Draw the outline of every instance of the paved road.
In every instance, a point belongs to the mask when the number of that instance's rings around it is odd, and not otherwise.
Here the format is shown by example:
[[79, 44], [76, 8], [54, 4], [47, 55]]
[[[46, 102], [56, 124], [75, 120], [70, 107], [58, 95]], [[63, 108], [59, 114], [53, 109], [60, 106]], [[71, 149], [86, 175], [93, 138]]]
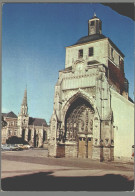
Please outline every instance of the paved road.
[[75, 158], [70, 159], [64, 158], [47, 158], [47, 150], [37, 149], [31, 149], [26, 151], [16, 152], [2, 152], [2, 175], [1, 173], [2, 181], [2, 189], [7, 191], [14, 190], [47, 191], [60, 191], [64, 190], [75, 191], [98, 191], [109, 190], [113, 191], [122, 190], [133, 190], [133, 184], [134, 174], [133, 170], [134, 166], [130, 163], [118, 163], [113, 162], [109, 163], [103, 163], [87, 159], [79, 159]]

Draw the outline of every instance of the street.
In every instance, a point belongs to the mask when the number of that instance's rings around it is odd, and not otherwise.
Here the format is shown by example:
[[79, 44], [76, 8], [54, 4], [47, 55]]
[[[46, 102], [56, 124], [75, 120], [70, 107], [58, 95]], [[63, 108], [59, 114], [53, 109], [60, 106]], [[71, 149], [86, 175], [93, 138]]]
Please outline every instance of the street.
[[2, 159], [1, 166], [1, 183], [3, 191], [132, 191], [134, 186], [134, 167], [133, 163], [107, 162], [101, 162], [93, 160], [88, 159], [70, 158], [53, 158], [47, 157], [49, 151], [42, 149], [28, 149], [30, 150], [18, 151], [2, 151], [1, 155]]

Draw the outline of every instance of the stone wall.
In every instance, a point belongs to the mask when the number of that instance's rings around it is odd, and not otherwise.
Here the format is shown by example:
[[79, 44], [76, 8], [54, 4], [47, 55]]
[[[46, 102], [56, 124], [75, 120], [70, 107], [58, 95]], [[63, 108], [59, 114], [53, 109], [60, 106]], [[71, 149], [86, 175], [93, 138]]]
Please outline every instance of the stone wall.
[[103, 157], [103, 161], [112, 161], [114, 159], [113, 154], [113, 147], [103, 147], [102, 149]]
[[[66, 61], [65, 66], [66, 68], [72, 66], [73, 61], [76, 62], [74, 61], [78, 60], [78, 51], [81, 49], [83, 49], [83, 59], [87, 59], [87, 61], [91, 61], [95, 60], [99, 62], [107, 65], [108, 49], [108, 40], [106, 37], [105, 39], [93, 41], [88, 43], [78, 45], [70, 46], [66, 48]], [[92, 47], [94, 48], [94, 55], [89, 57], [88, 54], [89, 48]]]
[[99, 160], [100, 162], [100, 152], [101, 150], [99, 146], [93, 146], [92, 157], [93, 160]]
[[130, 161], [133, 157], [132, 156], [132, 151], [133, 151], [132, 147], [134, 144], [134, 104], [129, 101], [125, 98], [116, 92], [112, 89], [111, 90], [111, 104], [113, 112], [114, 120], [114, 156], [115, 160], [118, 159], [120, 160], [124, 158], [125, 159], [129, 159]]
[[74, 144], [66, 144], [65, 147], [65, 157], [77, 157], [78, 152], [78, 148], [77, 143], [72, 143]]
[[56, 157], [59, 158], [65, 157], [65, 144], [57, 144], [57, 151], [56, 149], [57, 153], [56, 151]]

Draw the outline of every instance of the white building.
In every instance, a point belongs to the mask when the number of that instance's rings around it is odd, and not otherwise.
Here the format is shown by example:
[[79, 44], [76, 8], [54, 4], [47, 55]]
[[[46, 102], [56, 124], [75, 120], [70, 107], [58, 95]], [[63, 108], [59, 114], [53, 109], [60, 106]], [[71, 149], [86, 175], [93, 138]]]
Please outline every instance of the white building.
[[65, 69], [60, 71], [59, 72], [59, 78], [55, 87], [54, 106], [50, 127], [49, 138], [49, 156], [60, 157], [78, 157], [96, 159], [101, 161], [119, 159], [125, 158], [131, 161], [132, 155], [132, 147], [134, 144], [134, 104], [128, 96], [128, 82], [125, 77], [124, 68], [124, 55], [112, 41], [102, 34], [102, 21], [94, 14], [93, 18], [88, 21], [88, 36], [83, 37], [77, 41], [77, 43], [66, 48], [66, 52]]

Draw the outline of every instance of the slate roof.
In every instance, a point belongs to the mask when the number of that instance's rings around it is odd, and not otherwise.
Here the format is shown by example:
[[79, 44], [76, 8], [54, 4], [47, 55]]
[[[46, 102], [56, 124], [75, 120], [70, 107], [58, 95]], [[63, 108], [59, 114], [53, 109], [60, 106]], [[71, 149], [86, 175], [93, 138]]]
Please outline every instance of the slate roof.
[[77, 41], [75, 45], [78, 44], [86, 43], [92, 41], [106, 38], [107, 37], [102, 34], [92, 34], [94, 35], [85, 36], [81, 38]]
[[[90, 35], [82, 37], [74, 44], [71, 46], [82, 44], [93, 41], [102, 39], [107, 38], [105, 35], [101, 34], [92, 34], [94, 35]], [[110, 38], [108, 38], [109, 41], [116, 50], [124, 57], [124, 55], [116, 45], [112, 42]]]
[[36, 118], [29, 117], [29, 125], [42, 126], [42, 125], [47, 126], [47, 124], [45, 120], [44, 119]]
[[2, 116], [5, 117], [13, 118], [17, 118], [17, 117], [16, 113], [15, 115], [12, 111], [8, 113], [2, 113]]

